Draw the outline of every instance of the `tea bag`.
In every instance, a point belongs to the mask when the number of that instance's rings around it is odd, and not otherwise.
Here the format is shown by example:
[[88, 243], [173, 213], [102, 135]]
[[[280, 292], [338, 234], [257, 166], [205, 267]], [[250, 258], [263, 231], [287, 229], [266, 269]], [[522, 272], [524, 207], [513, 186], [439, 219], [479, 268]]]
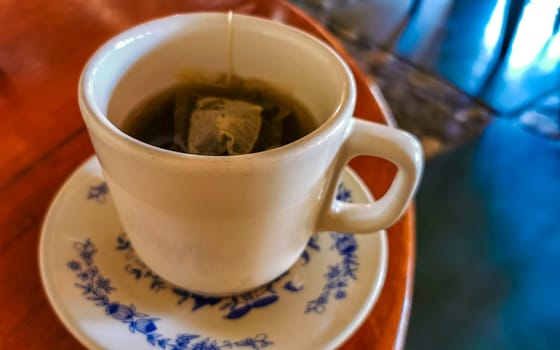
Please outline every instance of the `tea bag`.
[[261, 131], [255, 148], [260, 151], [272, 149], [282, 145], [283, 133], [283, 123], [285, 118], [289, 116], [292, 112], [289, 109], [274, 105], [269, 106], [265, 106], [261, 114], [263, 118], [262, 122]]
[[253, 149], [259, 136], [262, 122], [261, 113], [263, 108], [258, 105], [243, 101], [217, 97], [204, 97], [198, 99], [194, 110], [191, 115], [187, 144], [189, 153], [205, 155], [237, 155], [250, 153]]

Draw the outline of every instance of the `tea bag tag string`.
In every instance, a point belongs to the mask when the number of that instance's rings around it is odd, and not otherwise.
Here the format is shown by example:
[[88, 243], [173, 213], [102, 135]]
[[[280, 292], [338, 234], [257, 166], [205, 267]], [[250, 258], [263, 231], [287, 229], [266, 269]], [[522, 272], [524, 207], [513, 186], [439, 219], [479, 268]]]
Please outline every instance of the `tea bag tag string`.
[[233, 71], [233, 11], [229, 10], [227, 14], [227, 30], [228, 52], [228, 67], [226, 80], [226, 84], [228, 87], [231, 83]]

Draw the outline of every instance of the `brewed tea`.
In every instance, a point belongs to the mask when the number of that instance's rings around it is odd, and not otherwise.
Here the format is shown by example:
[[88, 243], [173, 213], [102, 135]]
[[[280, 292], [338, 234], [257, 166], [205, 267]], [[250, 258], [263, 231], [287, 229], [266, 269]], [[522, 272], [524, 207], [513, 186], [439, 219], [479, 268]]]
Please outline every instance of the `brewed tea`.
[[159, 93], [140, 104], [125, 120], [121, 129], [134, 138], [155, 146], [178, 152], [205, 155], [236, 155], [263, 151], [275, 148], [294, 141], [306, 135], [315, 128], [315, 124], [309, 112], [299, 101], [278, 89], [260, 81], [246, 80], [233, 76], [227, 84], [212, 84], [195, 81], [190, 83], [184, 82]]

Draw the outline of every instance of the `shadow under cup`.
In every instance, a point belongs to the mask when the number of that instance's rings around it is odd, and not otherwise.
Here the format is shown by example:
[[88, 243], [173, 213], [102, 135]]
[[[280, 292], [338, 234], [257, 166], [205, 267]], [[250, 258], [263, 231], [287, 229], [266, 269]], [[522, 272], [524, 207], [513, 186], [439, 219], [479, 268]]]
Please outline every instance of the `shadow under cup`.
[[[221, 295], [241, 292], [257, 287], [279, 276], [295, 263], [315, 229], [315, 223], [331, 163], [335, 157], [342, 139], [329, 146], [322, 145], [334, 131], [341, 134], [352, 114], [355, 101], [355, 89], [351, 72], [334, 51], [305, 33], [277, 22], [248, 16], [234, 15], [232, 19], [232, 39], [231, 54], [228, 36], [228, 15], [222, 12], [173, 16], [149, 22], [133, 28], [112, 39], [95, 53], [83, 72], [80, 84], [80, 105], [94, 146], [110, 188], [123, 225], [140, 257], [159, 275], [180, 286], [206, 295]], [[133, 139], [118, 129], [130, 112], [146, 99], [180, 82], [180, 73], [185, 71], [225, 73], [230, 65], [230, 56], [233, 64], [233, 73], [242, 78], [255, 78], [278, 88], [296, 99], [307, 108], [318, 128], [303, 138], [273, 150], [240, 156], [216, 157], [182, 154], [160, 149]], [[191, 231], [205, 229], [211, 215], [219, 222], [231, 222], [232, 232], [226, 233], [220, 223], [214, 225], [215, 236], [196, 233], [192, 239], [174, 236], [188, 225]], [[241, 197], [233, 195], [232, 204], [216, 202], [213, 198], [223, 198], [228, 186], [252, 188]], [[190, 182], [208, 184], [181, 190], [187, 185], [181, 175], [188, 166]], [[261, 235], [256, 232], [238, 232], [243, 225], [268, 232]], [[251, 218], [247, 213], [255, 209], [264, 214]], [[184, 192], [200, 203], [179, 198]], [[265, 198], [261, 191], [275, 197], [273, 202]], [[279, 232], [278, 225], [285, 226], [289, 234]], [[151, 183], [160, 178], [164, 183]]]

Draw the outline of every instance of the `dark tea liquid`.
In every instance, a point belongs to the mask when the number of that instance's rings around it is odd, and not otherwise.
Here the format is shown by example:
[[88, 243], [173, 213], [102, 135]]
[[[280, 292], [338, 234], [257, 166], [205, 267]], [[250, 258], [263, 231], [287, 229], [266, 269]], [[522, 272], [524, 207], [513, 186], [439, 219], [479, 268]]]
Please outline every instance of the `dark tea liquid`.
[[250, 153], [260, 152], [290, 143], [306, 135], [316, 128], [316, 124], [311, 115], [301, 103], [292, 97], [269, 85], [259, 81], [248, 81], [233, 76], [228, 86], [224, 86], [200, 83], [182, 83], [160, 92], [144, 101], [126, 117], [121, 129], [129, 135], [139, 140], [157, 147], [180, 152], [189, 153], [185, 148], [178, 145], [178, 137], [186, 137], [189, 131], [190, 117], [196, 105], [198, 99], [206, 97], [217, 97], [245, 101], [262, 107], [262, 124], [257, 141]]

